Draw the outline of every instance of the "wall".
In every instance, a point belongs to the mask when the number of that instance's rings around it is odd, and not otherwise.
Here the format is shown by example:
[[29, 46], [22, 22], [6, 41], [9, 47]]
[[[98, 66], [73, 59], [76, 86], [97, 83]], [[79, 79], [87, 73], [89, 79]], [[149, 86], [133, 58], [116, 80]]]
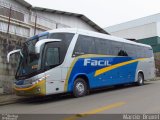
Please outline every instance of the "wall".
[[12, 50], [15, 49], [19, 49], [22, 44], [26, 39], [27, 38], [20, 37], [15, 35], [11, 35], [1, 32], [0, 33], [0, 92], [1, 92], [0, 94], [5, 93], [5, 94], [9, 93], [13, 93], [13, 89], [11, 88], [13, 88], [14, 76], [15, 75], [18, 62], [17, 61], [18, 59], [18, 55], [14, 55], [11, 57], [11, 61], [9, 64], [7, 61], [7, 53]]

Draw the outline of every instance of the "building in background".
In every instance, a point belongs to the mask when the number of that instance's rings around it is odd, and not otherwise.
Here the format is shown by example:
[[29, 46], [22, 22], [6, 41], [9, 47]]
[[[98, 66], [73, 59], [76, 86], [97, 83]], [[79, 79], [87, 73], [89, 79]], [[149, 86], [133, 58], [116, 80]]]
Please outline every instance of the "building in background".
[[13, 91], [13, 83], [14, 77], [16, 70], [18, 55], [13, 55], [11, 62], [12, 63], [7, 63], [7, 53], [12, 50], [14, 49], [18, 49], [26, 39], [27, 38], [44, 31], [53, 29], [62, 28], [79, 28], [87, 30], [95, 31], [107, 34], [107, 32], [85, 16], [81, 14], [72, 13], [68, 12], [49, 9], [46, 8], [34, 7], [30, 4], [23, 0], [0, 0], [0, 94], [3, 93], [12, 93]]
[[68, 12], [55, 10], [44, 8], [36, 7], [32, 7], [32, 5], [23, 0], [0, 0], [0, 31], [7, 32], [18, 35], [24, 37], [28, 37], [33, 36], [33, 35], [47, 30], [59, 28], [64, 28], [68, 27], [79, 28], [94, 31], [105, 33], [106, 33], [105, 30], [104, 30], [92, 21], [85, 16], [81, 14], [72, 13]]
[[124, 38], [135, 39], [137, 39], [134, 41], [146, 44], [151, 45], [153, 49], [155, 57], [157, 70], [159, 70], [160, 72], [160, 14], [156, 14], [154, 15], [153, 15], [141, 18], [127, 22], [111, 26], [105, 28], [105, 30], [111, 34], [112, 35]]
[[107, 31], [112, 35], [124, 38], [135, 39], [136, 39], [136, 42], [138, 42], [150, 45], [153, 47], [154, 53], [160, 52], [160, 14], [157, 14], [153, 15], [141, 18], [131, 21], [115, 25], [111, 26], [110, 26], [104, 29]]

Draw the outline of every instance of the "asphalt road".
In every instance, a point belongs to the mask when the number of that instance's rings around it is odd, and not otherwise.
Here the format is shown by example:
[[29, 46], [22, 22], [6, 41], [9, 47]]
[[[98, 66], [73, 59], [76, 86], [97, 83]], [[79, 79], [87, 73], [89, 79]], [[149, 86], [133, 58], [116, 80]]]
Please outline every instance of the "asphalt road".
[[96, 90], [92, 91], [90, 95], [84, 97], [78, 98], [74, 98], [70, 95], [65, 95], [51, 96], [43, 98], [35, 98], [32, 100], [27, 101], [19, 103], [11, 104], [3, 106], [0, 106], [0, 113], [4, 113], [25, 114], [83, 114], [108, 114], [135, 113], [159, 113], [160, 115], [160, 80], [156, 81], [152, 81], [148, 82], [143, 86], [136, 86], [132, 85], [128, 86], [115, 88], [111, 88], [100, 90]]

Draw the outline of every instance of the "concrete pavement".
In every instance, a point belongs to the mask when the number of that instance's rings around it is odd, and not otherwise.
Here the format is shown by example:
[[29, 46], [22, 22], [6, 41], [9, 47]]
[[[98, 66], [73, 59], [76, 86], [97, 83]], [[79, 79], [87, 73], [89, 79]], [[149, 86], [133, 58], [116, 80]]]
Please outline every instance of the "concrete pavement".
[[90, 95], [84, 97], [78, 98], [74, 98], [70, 95], [50, 96], [46, 98], [37, 98], [36, 100], [26, 101], [19, 103], [12, 104], [3, 106], [0, 107], [0, 113], [5, 113], [34, 114], [80, 114], [93, 112], [96, 114], [103, 114], [114, 113], [118, 114], [123, 113], [160, 113], [160, 85], [160, 81], [151, 81], [146, 83], [146, 85], [137, 87], [138, 86], [130, 86], [118, 88], [113, 88], [93, 91]]
[[18, 96], [14, 94], [0, 94], [0, 106], [7, 105], [15, 103], [18, 103], [30, 100], [31, 98], [28, 97]]
[[5, 105], [13, 103], [18, 102], [18, 100], [21, 98], [13, 94], [9, 95], [11, 94], [7, 95], [0, 94], [0, 106], [3, 105]]

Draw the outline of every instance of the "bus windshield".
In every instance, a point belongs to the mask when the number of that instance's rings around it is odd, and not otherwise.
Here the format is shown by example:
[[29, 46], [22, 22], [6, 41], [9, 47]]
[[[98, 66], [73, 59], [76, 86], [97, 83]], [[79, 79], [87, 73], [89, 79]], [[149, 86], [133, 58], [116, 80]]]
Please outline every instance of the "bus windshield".
[[[47, 69], [50, 69], [61, 64], [62, 64], [63, 61], [65, 57], [67, 50], [72, 39], [74, 35], [75, 34], [69, 33], [49, 33], [46, 35], [33, 37], [27, 40], [27, 42], [25, 42], [22, 48], [22, 51], [23, 57], [20, 58], [20, 61], [19, 66], [17, 70], [16, 77], [16, 79], [19, 79], [28, 78], [37, 74]], [[62, 41], [60, 42], [55, 42], [51, 44], [51, 43], [46, 44], [40, 54], [35, 53], [35, 45], [39, 40], [44, 39], [48, 39], [46, 38], [53, 39], [59, 39]], [[44, 61], [45, 60], [47, 61]]]
[[39, 39], [40, 40], [43, 39], [48, 38], [48, 37], [47, 33], [46, 35], [40, 36], [35, 36], [27, 40], [27, 42], [25, 42], [22, 48], [22, 50], [23, 58], [21, 55], [19, 66], [17, 71], [16, 76], [21, 77], [19, 76], [24, 76], [37, 71], [39, 68], [40, 70], [40, 65], [38, 64], [40, 60], [39, 58], [39, 54], [36, 54], [35, 51], [35, 45]]

